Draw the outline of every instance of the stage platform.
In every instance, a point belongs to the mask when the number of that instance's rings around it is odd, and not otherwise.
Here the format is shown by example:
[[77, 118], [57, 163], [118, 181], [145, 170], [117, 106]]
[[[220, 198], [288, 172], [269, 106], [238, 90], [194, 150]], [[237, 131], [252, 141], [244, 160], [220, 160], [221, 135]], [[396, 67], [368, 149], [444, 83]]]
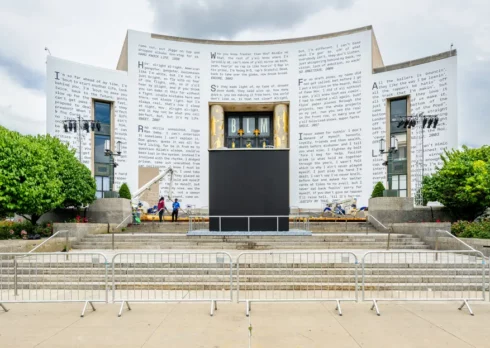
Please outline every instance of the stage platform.
[[245, 231], [224, 231], [220, 232], [218, 231], [200, 230], [196, 230], [187, 232], [187, 236], [312, 236], [312, 231], [290, 229], [289, 231], [249, 231], [251, 232]]

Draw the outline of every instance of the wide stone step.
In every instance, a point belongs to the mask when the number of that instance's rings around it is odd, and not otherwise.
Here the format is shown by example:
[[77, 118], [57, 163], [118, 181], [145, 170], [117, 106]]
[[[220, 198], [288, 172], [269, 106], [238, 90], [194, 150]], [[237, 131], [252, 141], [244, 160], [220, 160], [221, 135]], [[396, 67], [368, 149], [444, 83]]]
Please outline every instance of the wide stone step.
[[[212, 246], [204, 244], [186, 245], [166, 244], [162, 245], [148, 244], [115, 244], [114, 248], [126, 250], [131, 249], [146, 249], [153, 250], [157, 249], [164, 250], [181, 250], [185, 249], [206, 250], [227, 250], [231, 249], [240, 250], [260, 250], [281, 249], [285, 250], [298, 249], [338, 249], [352, 250], [365, 249], [373, 249], [382, 250], [386, 249], [386, 244], [372, 244], [368, 245], [364, 244], [327, 244], [309, 243], [292, 246], [283, 244], [263, 244], [255, 245], [239, 244], [233, 246], [229, 244], [213, 245]], [[82, 243], [73, 246], [73, 249], [112, 249], [112, 244], [88, 244]], [[414, 244], [390, 244], [390, 249], [395, 249], [424, 250], [428, 247], [422, 244], [412, 245]]]
[[[168, 290], [188, 292], [189, 291], [213, 291], [222, 293], [236, 288], [231, 286], [229, 282], [210, 283], [186, 283], [157, 282], [148, 284], [144, 283], [137, 284], [133, 283], [116, 283], [115, 288], [116, 292], [125, 290], [137, 297], [139, 291], [143, 291], [142, 296], [146, 296], [157, 295], [147, 292], [154, 290]], [[371, 292], [378, 294], [382, 291], [415, 291], [414, 295], [423, 292], [433, 292], [460, 291], [465, 293], [474, 292], [476, 296], [480, 296], [482, 285], [477, 283], [464, 283], [452, 284], [442, 283], [438, 284], [416, 283], [404, 283], [382, 284], [370, 283], [366, 285], [367, 296], [369, 297]], [[356, 291], [355, 283], [330, 283], [326, 284], [318, 283], [240, 283], [240, 292], [245, 291]], [[57, 283], [40, 283], [36, 284], [19, 282], [16, 286], [19, 292], [25, 291], [30, 292], [37, 290], [54, 291], [63, 291], [70, 290], [74, 292], [69, 295], [73, 298], [77, 298], [77, 296], [86, 292], [97, 292], [102, 296], [106, 288], [104, 283], [69, 283], [65, 282]], [[9, 288], [5, 287], [4, 291], [10, 290], [13, 293], [13, 284], [9, 284]], [[42, 298], [42, 294], [38, 293], [30, 299]], [[110, 284], [109, 293], [112, 291], [112, 284]], [[358, 283], [358, 291], [361, 287]], [[436, 293], [433, 298], [437, 298]], [[457, 297], [457, 293], [452, 295]]]
[[[344, 275], [354, 275], [356, 270], [352, 267], [350, 268], [287, 268], [283, 269], [277, 268], [240, 268], [240, 276], [256, 276], [260, 275], [271, 276], [302, 276], [306, 275], [310, 276], [325, 275], [329, 276]], [[230, 271], [229, 268], [214, 269], [198, 268], [190, 268], [146, 267], [140, 266], [138, 267], [125, 268], [117, 267], [114, 271], [114, 275], [142, 275], [163, 276], [180, 275], [178, 276], [191, 275], [197, 276], [204, 275], [229, 275]], [[408, 274], [406, 268], [398, 268], [394, 269], [365, 269], [365, 276], [405, 276], [409, 277], [416, 276], [446, 276], [450, 277], [461, 276], [475, 276], [482, 277], [482, 270], [477, 268], [469, 269], [411, 269]], [[16, 272], [12, 269], [4, 270], [1, 275], [7, 276], [11, 276], [17, 273], [18, 276], [31, 275], [64, 275], [68, 276], [75, 275], [105, 275], [105, 268], [31, 268], [27, 269], [21, 268]], [[490, 275], [490, 271], [485, 269], [486, 278]], [[233, 269], [233, 275], [236, 276], [236, 269]], [[361, 276], [362, 272], [358, 269], [358, 275]], [[112, 275], [112, 267], [108, 272]]]
[[[387, 242], [388, 238], [383, 236], [377, 237], [319, 237], [315, 236], [309, 237], [301, 237], [265, 238], [249, 238], [243, 237], [239, 238], [235, 237], [215, 237], [205, 238], [191, 236], [193, 237], [164, 237], [160, 238], [154, 237], [147, 238], [137, 237], [118, 237], [120, 236], [114, 238], [114, 242], [151, 243], [160, 243], [164, 242], [169, 243], [188, 242], [211, 243], [221, 242], [226, 243], [262, 243], [266, 242], [287, 243], [310, 242], [342, 242], [346, 243], [357, 242]], [[389, 242], [421, 242], [420, 239], [404, 237], [392, 237]], [[85, 238], [80, 242], [88, 242], [92, 243], [103, 242], [112, 242], [112, 238], [110, 236], [105, 238]]]
[[[389, 276], [370, 276], [366, 278], [365, 283], [370, 285], [374, 283], [383, 285], [390, 284], [451, 284], [455, 285], [464, 284], [478, 284], [482, 285], [482, 276], [462, 276], [454, 277], [433, 275], [431, 276], [406, 276], [400, 275], [395, 277]], [[188, 276], [176, 275], [137, 275], [117, 276], [114, 281], [119, 284], [126, 283], [142, 283], [150, 285], [156, 283], [176, 283], [195, 284], [222, 283], [228, 281], [229, 278], [225, 275], [219, 276], [211, 274], [205, 276], [197, 277], [192, 275]], [[309, 283], [315, 284], [320, 283], [326, 284], [335, 283], [353, 283], [355, 278], [353, 275], [344, 276], [340, 275], [321, 276], [299, 275], [290, 276], [280, 275], [276, 276], [272, 275], [263, 275], [245, 276], [239, 275], [240, 284], [245, 283], [294, 283], [298, 284]], [[106, 275], [36, 275], [27, 276], [19, 275], [17, 278], [17, 284], [44, 284], [64, 282], [69, 283], [85, 283], [90, 284], [104, 281]], [[12, 277], [0, 276], [0, 281], [4, 286], [11, 282], [13, 283]]]

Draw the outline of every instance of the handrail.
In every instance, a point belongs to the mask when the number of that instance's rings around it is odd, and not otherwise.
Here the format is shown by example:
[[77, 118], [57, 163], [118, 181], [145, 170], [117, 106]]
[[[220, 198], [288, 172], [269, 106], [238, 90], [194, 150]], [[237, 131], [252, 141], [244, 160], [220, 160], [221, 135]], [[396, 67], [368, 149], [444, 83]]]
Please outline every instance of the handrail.
[[63, 232], [70, 232], [67, 230], [60, 230], [62, 231], [58, 231], [51, 236], [40, 244], [28, 252], [28, 254], [32, 253], [33, 252], [52, 239]]
[[118, 228], [124, 224], [124, 223], [128, 218], [133, 216], [133, 215], [132, 211], [122, 222], [113, 229], [113, 231], [118, 229]]
[[370, 215], [368, 215], [367, 220], [369, 221], [370, 218], [372, 218], [380, 225], [385, 229], [387, 230], [391, 230], [388, 228], [376, 218], [374, 216]]
[[[448, 231], [444, 230], [436, 230], [436, 232], [442, 232], [447, 234], [451, 237], [455, 239], [460, 243], [468, 248], [473, 251], [481, 253], [477, 250], [472, 247]], [[437, 236], [439, 235], [436, 235], [436, 250], [438, 250], [438, 243]]]

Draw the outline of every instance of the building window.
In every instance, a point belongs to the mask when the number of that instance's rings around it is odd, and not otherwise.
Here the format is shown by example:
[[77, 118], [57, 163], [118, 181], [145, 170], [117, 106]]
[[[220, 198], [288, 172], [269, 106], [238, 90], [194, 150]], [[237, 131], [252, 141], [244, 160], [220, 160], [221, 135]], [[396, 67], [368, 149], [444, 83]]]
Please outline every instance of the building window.
[[95, 178], [96, 182], [96, 197], [99, 198], [103, 198], [104, 196], [104, 192], [110, 191], [110, 177], [106, 176], [97, 176], [96, 174]]
[[109, 163], [109, 156], [105, 156], [105, 150], [104, 145], [106, 140], [110, 140], [110, 136], [102, 135], [95, 135], [94, 155], [94, 159], [96, 163]]
[[262, 148], [273, 144], [272, 139], [272, 120], [273, 112], [227, 112], [225, 115], [225, 131], [226, 147], [231, 148]]
[[111, 112], [112, 104], [107, 102], [98, 101], [94, 101], [94, 120], [100, 122], [101, 127], [95, 131], [94, 144], [94, 170], [97, 187], [97, 192], [96, 194], [97, 198], [104, 198], [104, 192], [109, 191], [112, 186], [111, 177], [111, 173], [112, 169], [109, 156], [105, 156], [105, 150], [104, 145], [106, 140], [111, 141]]
[[94, 109], [95, 121], [98, 121], [103, 124], [107, 124], [110, 125], [111, 121], [111, 104], [106, 102], [102, 102], [96, 101], [94, 103]]
[[388, 181], [389, 189], [397, 192], [397, 197], [407, 197], [407, 180], [408, 176], [407, 157], [407, 133], [407, 129], [402, 126], [399, 126], [399, 117], [405, 118], [407, 115], [407, 97], [389, 100], [390, 106], [390, 137], [395, 136], [398, 141], [398, 152], [388, 155]]

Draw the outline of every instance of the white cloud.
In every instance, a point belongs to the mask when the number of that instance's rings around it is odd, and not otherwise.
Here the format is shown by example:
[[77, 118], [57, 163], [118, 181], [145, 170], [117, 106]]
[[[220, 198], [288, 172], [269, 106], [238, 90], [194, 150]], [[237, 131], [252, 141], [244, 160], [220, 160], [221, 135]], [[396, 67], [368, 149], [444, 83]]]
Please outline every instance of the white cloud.
[[[212, 32], [216, 37], [240, 40], [257, 40], [304, 36], [340, 31], [368, 25], [373, 25], [385, 63], [390, 64], [426, 56], [449, 50], [451, 43], [458, 49], [458, 58], [460, 142], [473, 145], [489, 144], [490, 125], [487, 114], [490, 109], [490, 68], [487, 64], [490, 60], [490, 0], [413, 0], [409, 2], [390, 0], [359, 0], [346, 2], [342, 7], [338, 1], [325, 1], [323, 7], [318, 7], [319, 0], [298, 2], [309, 11], [300, 11], [294, 6], [284, 7], [282, 1], [261, 1], [268, 13], [275, 13], [274, 6], [278, 7], [277, 16], [270, 15], [270, 23], [256, 17], [260, 7], [250, 7], [232, 29], [223, 18], [233, 19], [237, 14], [236, 0], [200, 0], [197, 6], [212, 14], [213, 28], [206, 27], [210, 22], [206, 20], [191, 20], [205, 15], [204, 10], [189, 10], [189, 1], [173, 0], [157, 1], [117, 0], [96, 0], [72, 1], [38, 0], [12, 1], [0, 0], [0, 60], [16, 62], [29, 71], [45, 75], [45, 46], [49, 47], [53, 55], [66, 59], [112, 69], [116, 66], [124, 38], [127, 29], [159, 32], [181, 36], [192, 36], [196, 33]], [[15, 77], [16, 71], [9, 71], [10, 78], [0, 87], [1, 97], [0, 124], [14, 124], [23, 132], [33, 132], [29, 122], [13, 121], [20, 117], [40, 124], [44, 122], [45, 108], [36, 111], [27, 109], [22, 103], [37, 105], [39, 94], [22, 87]], [[11, 112], [7, 105], [15, 106], [16, 118], [7, 117]], [[297, 18], [284, 13], [284, 9], [292, 12], [299, 11]], [[16, 94], [2, 94], [15, 89]], [[7, 103], [8, 96], [14, 99]]]
[[[115, 69], [126, 33], [127, 29], [149, 31], [154, 16], [144, 1], [122, 0], [101, 1], [97, 0], [71, 1], [62, 1], [48, 0], [0, 1], [0, 62], [10, 62], [10, 65], [0, 65], [0, 125], [28, 134], [45, 133], [45, 119], [46, 111], [44, 91], [22, 86], [21, 80], [28, 76], [36, 76], [40, 79], [45, 79], [46, 69], [46, 53], [44, 48], [48, 47], [54, 56], [96, 66]], [[40, 86], [44, 86], [43, 80]]]
[[46, 129], [45, 121], [46, 105], [44, 92], [21, 87], [8, 73], [5, 69], [0, 69], [0, 96], [0, 125], [12, 130], [18, 131], [22, 133], [34, 134], [45, 133]]
[[45, 46], [49, 48], [52, 54], [58, 57], [107, 68], [115, 68], [120, 53], [127, 29], [133, 29], [145, 31], [150, 30], [153, 19], [153, 15], [146, 2], [133, 0], [111, 0], [107, 1], [93, 0], [76, 1], [36, 0], [7, 2], [0, 4], [0, 55], [7, 57], [22, 64], [27, 69], [45, 73]]

